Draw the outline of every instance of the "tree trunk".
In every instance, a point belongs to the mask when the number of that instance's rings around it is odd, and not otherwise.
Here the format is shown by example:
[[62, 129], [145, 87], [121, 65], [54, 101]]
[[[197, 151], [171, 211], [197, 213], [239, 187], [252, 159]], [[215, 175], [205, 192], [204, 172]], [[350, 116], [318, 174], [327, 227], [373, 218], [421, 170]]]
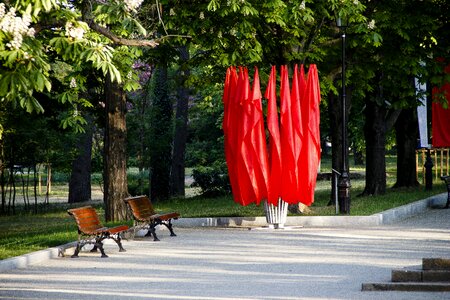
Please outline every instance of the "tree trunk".
[[353, 147], [354, 162], [355, 165], [364, 165], [364, 159], [363, 152], [357, 149], [357, 147]]
[[152, 106], [151, 122], [150, 149], [150, 197], [155, 201], [168, 199], [170, 195], [170, 175], [172, 148], [172, 140], [173, 136], [172, 129], [172, 115], [173, 111], [171, 102], [168, 96], [167, 75], [167, 65], [161, 65], [156, 68], [153, 78], [154, 80], [154, 94]]
[[125, 93], [117, 83], [111, 81], [110, 77], [107, 75], [105, 87], [106, 118], [104, 152], [104, 189], [105, 217], [106, 221], [118, 221], [127, 219], [126, 208], [123, 199], [128, 196], [126, 158], [126, 100]]
[[183, 65], [189, 60], [189, 53], [185, 46], [179, 49], [182, 64], [179, 73], [179, 87], [177, 93], [178, 94], [177, 101], [175, 126], [174, 143], [172, 156], [171, 177], [170, 176], [171, 195], [185, 197], [185, 153], [187, 137], [188, 108], [189, 98], [189, 89], [185, 86], [185, 82], [191, 73], [189, 69], [184, 70]]
[[78, 154], [72, 164], [72, 171], [69, 183], [69, 197], [68, 202], [73, 203], [91, 201], [91, 168], [92, 148], [93, 130], [91, 117], [87, 115], [86, 119], [88, 123], [86, 127], [85, 133], [81, 134], [78, 140], [77, 146]]
[[366, 142], [366, 186], [363, 195], [380, 195], [385, 193], [386, 189], [386, 176], [385, 147], [386, 129], [385, 122], [386, 110], [384, 106], [379, 106], [375, 101], [367, 100], [365, 112], [366, 117], [364, 129], [364, 133]]
[[393, 188], [406, 187], [412, 187], [420, 185], [416, 178], [415, 151], [416, 150], [418, 135], [417, 119], [416, 108], [409, 108], [402, 111], [395, 125], [396, 134], [397, 156], [397, 180]]

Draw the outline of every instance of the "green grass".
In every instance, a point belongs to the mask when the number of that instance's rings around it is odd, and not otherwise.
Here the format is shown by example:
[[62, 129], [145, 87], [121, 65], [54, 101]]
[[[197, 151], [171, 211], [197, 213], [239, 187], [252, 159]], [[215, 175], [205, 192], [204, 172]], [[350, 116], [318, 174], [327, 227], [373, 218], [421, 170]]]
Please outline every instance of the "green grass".
[[69, 219], [67, 213], [61, 211], [56, 212], [42, 213], [37, 215], [25, 214], [10, 216], [0, 216], [0, 259], [3, 259], [47, 248], [64, 244], [77, 239], [76, 228], [73, 220]]

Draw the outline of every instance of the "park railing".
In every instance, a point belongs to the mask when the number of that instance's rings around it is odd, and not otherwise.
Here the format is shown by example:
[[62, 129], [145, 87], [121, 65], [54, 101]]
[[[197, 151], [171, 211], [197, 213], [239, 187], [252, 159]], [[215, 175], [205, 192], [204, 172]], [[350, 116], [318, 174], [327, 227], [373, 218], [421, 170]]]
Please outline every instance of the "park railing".
[[432, 148], [430, 149], [420, 149], [416, 150], [416, 177], [418, 181], [420, 180], [425, 184], [425, 164], [427, 156], [427, 152], [430, 151], [430, 156], [432, 160], [433, 164], [433, 173], [436, 180], [440, 180], [441, 176], [448, 176], [450, 172], [450, 148]]

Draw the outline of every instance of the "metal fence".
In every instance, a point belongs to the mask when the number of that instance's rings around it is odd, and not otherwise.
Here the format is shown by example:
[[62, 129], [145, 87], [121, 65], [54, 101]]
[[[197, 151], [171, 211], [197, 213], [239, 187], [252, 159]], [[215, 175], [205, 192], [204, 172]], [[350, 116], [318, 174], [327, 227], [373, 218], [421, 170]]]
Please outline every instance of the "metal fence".
[[430, 155], [433, 162], [433, 172], [436, 180], [440, 179], [441, 176], [448, 176], [450, 173], [450, 148], [430, 148], [432, 149], [420, 149], [416, 151], [416, 176], [417, 180], [421, 179], [424, 184], [425, 182], [425, 163], [428, 150], [430, 151]]

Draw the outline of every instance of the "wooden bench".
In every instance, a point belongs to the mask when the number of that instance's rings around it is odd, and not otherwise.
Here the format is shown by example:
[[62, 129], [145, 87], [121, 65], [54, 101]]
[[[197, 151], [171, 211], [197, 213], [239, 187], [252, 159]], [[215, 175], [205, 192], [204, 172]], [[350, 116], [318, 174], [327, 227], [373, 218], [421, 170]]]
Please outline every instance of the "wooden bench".
[[108, 257], [105, 253], [103, 247], [103, 240], [109, 238], [113, 239], [119, 247], [119, 252], [127, 251], [122, 246], [120, 234], [130, 228], [126, 225], [123, 225], [109, 228], [102, 225], [98, 215], [94, 208], [90, 206], [85, 207], [70, 209], [67, 211], [69, 215], [73, 216], [78, 226], [78, 240], [75, 251], [71, 258], [78, 257], [79, 251], [87, 244], [93, 244], [94, 248], [90, 252], [97, 252], [98, 248], [101, 253], [101, 257]]
[[448, 195], [447, 201], [445, 207], [447, 210], [450, 206], [450, 176], [441, 176], [441, 179], [446, 183]]
[[169, 230], [171, 236], [176, 236], [173, 230], [171, 220], [179, 218], [180, 214], [176, 212], [164, 213], [159, 214], [155, 212], [152, 204], [149, 198], [146, 195], [142, 196], [129, 197], [124, 200], [131, 211], [133, 216], [134, 222], [134, 235], [140, 229], [149, 229], [145, 236], [153, 236], [155, 241], [159, 241], [155, 231], [156, 226], [161, 225], [166, 226]]

